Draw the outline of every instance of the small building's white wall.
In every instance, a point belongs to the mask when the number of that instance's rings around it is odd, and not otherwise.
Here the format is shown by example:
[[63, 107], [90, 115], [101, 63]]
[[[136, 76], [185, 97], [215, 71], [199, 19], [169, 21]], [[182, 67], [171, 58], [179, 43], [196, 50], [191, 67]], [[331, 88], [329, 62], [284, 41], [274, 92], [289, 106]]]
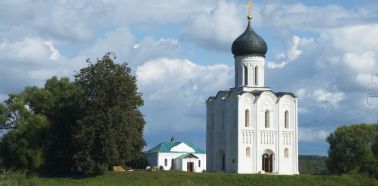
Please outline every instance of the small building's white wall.
[[[188, 162], [192, 162], [194, 166], [194, 172], [200, 173], [204, 171], [206, 171], [206, 155], [204, 154], [193, 154], [199, 158], [185, 158], [181, 159], [181, 165], [182, 165], [180, 169], [179, 170], [183, 171], [187, 171], [187, 164]], [[201, 161], [200, 163], [198, 162]]]
[[[172, 159], [174, 159], [184, 154], [185, 153], [158, 153], [158, 166], [156, 167], [160, 168], [162, 166], [164, 170], [172, 170]], [[165, 167], [165, 159], [167, 159], [167, 164]]]
[[178, 158], [174, 160], [175, 162], [174, 170], [181, 170], [182, 171], [183, 170], [182, 165], [182, 159], [180, 158]]
[[[159, 168], [162, 166], [164, 170], [174, 170], [187, 171], [187, 162], [194, 162], [195, 168], [195, 172], [201, 172], [206, 171], [207, 162], [206, 161], [206, 154], [200, 154], [194, 153], [192, 154], [199, 158], [186, 158], [188, 159], [177, 158], [185, 154], [189, 154], [186, 152], [184, 153], [150, 153], [146, 154], [147, 159], [151, 166], [155, 166]], [[201, 162], [201, 166], [198, 166], [198, 160], [202, 161]], [[165, 167], [165, 159], [167, 159], [167, 164]], [[174, 162], [174, 166], [172, 168], [172, 161]]]
[[197, 169], [198, 172], [203, 172], [208, 170], [206, 170], [207, 164], [206, 154], [193, 154], [198, 157], [201, 162], [201, 164], [202, 165], [198, 166], [198, 161], [197, 164], [198, 168]]

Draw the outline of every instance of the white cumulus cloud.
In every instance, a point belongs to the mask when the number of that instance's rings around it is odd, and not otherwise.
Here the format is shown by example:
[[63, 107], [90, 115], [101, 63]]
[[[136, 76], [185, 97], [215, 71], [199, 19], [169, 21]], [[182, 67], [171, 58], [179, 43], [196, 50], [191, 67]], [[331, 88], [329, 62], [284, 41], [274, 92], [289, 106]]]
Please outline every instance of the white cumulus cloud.
[[302, 88], [301, 88], [296, 91], [296, 95], [300, 98], [303, 98], [306, 94], [306, 89]]
[[232, 67], [221, 64], [206, 66], [199, 65], [185, 59], [180, 59], [161, 58], [152, 60], [137, 68], [136, 72], [139, 88], [143, 93], [143, 97], [145, 101], [144, 111], [147, 113], [146, 117], [147, 119], [146, 132], [157, 134], [163, 131], [167, 130], [179, 132], [197, 131], [198, 132], [204, 130], [205, 118], [205, 102], [208, 97], [216, 94], [218, 90], [231, 86], [232, 78]]
[[315, 41], [311, 38], [310, 39], [306, 38], [301, 38], [298, 36], [293, 36], [289, 47], [286, 53], [282, 53], [278, 55], [278, 58], [282, 60], [283, 61], [278, 62], [268, 61], [267, 63], [267, 67], [271, 69], [282, 68], [284, 67], [291, 62], [295, 60], [302, 54], [302, 50], [299, 48], [305, 46]]
[[47, 41], [43, 43], [45, 44], [45, 45], [49, 47], [51, 53], [50, 58], [51, 60], [56, 61], [61, 57], [60, 53], [54, 46], [53, 42], [51, 41]]
[[323, 89], [317, 89], [314, 93], [313, 95], [317, 102], [321, 104], [329, 104], [333, 106], [338, 106], [338, 103], [343, 100], [344, 100], [345, 96], [345, 94], [344, 93], [339, 91], [333, 92], [328, 91]]
[[244, 22], [240, 20], [239, 13], [239, 7], [233, 2], [219, 1], [218, 5], [210, 11], [200, 13], [191, 17], [187, 23], [183, 31], [183, 36], [187, 39], [195, 42], [202, 46], [212, 49], [218, 50], [229, 51], [232, 42], [237, 36], [241, 34], [243, 30], [246, 26], [247, 21]]
[[0, 56], [3, 60], [1, 61], [5, 62], [9, 60], [12, 61], [16, 61], [22, 63], [35, 63], [39, 64], [44, 63], [49, 63], [51, 54], [50, 47], [45, 44], [45, 42], [48, 42], [42, 39], [37, 37], [33, 38], [26, 37], [26, 38], [16, 41], [12, 42], [5, 40], [3, 40], [0, 44]]

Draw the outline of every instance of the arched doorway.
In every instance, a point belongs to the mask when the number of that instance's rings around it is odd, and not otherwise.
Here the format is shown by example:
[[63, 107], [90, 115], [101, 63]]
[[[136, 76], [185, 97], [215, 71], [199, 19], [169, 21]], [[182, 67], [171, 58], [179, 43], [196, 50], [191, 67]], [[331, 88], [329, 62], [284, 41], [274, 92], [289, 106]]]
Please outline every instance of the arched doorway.
[[272, 173], [273, 171], [273, 153], [264, 153], [262, 156], [262, 170], [268, 173]]

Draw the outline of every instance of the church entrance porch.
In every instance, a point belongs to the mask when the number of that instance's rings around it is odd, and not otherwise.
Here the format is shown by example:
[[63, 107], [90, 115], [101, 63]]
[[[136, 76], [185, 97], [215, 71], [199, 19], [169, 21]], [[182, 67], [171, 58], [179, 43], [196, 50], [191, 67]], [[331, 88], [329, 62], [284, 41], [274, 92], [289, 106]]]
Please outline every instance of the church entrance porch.
[[264, 153], [262, 156], [262, 170], [266, 172], [267, 173], [272, 173], [273, 171], [273, 154]]
[[194, 172], [194, 162], [187, 162], [187, 172]]

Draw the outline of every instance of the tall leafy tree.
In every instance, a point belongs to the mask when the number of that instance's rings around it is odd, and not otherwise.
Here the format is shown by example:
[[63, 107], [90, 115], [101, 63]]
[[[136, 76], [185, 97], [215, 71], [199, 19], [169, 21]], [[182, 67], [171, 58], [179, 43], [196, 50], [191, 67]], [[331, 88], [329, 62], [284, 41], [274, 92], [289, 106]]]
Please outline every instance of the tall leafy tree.
[[[84, 111], [83, 105], [84, 93], [78, 84], [74, 82], [70, 82], [69, 78], [62, 78], [60, 79], [53, 77], [46, 82], [44, 89], [46, 95], [51, 95], [49, 100], [46, 100], [44, 104], [39, 104], [39, 110], [45, 114], [49, 120], [50, 124], [48, 145], [46, 161], [46, 167], [49, 172], [53, 171], [57, 173], [67, 172], [74, 165], [72, 157], [78, 148], [73, 139], [74, 132], [77, 128], [77, 121], [83, 117]], [[33, 98], [38, 98], [38, 96], [33, 96]]]
[[75, 135], [75, 139], [80, 147], [74, 157], [76, 162], [85, 166], [88, 170], [93, 170], [97, 166], [105, 166], [110, 167], [113, 165], [121, 165], [128, 161], [133, 159], [143, 148], [145, 144], [143, 137], [143, 130], [145, 122], [139, 108], [144, 104], [140, 94], [137, 89], [136, 78], [131, 74], [131, 70], [126, 63], [120, 64], [114, 63], [115, 58], [109, 52], [95, 63], [87, 59], [88, 67], [81, 69], [79, 73], [75, 76], [77, 82], [83, 90], [86, 98], [84, 104], [86, 109], [84, 117], [78, 121], [78, 128]]
[[89, 173], [95, 173], [97, 167], [110, 167], [115, 164], [122, 165], [138, 158], [145, 143], [143, 136], [144, 120], [139, 108], [144, 104], [136, 85], [136, 79], [131, 73], [131, 69], [125, 64], [114, 64], [112, 55], [108, 54], [94, 64], [88, 59], [88, 66], [84, 68], [75, 76], [76, 80], [72, 82], [67, 78], [61, 78], [53, 77], [45, 82], [45, 87], [26, 87], [21, 93], [9, 95], [9, 99], [0, 104], [0, 129], [9, 130], [0, 140], [0, 155], [3, 162], [1, 166], [5, 168], [24, 169], [31, 171], [47, 170], [49, 172], [61, 173], [66, 172], [76, 165], [82, 166]]
[[46, 145], [45, 145], [49, 124], [45, 116], [32, 111], [25, 100], [26, 94], [27, 93], [23, 92], [19, 94], [12, 94], [2, 107], [5, 108], [6, 112], [5, 120], [8, 131], [8, 133], [3, 136], [0, 145], [0, 154], [3, 160], [2, 165], [4, 168], [28, 170], [29, 171], [38, 171], [44, 163], [45, 157], [45, 151]]
[[330, 145], [328, 153], [327, 167], [331, 172], [339, 174], [346, 173], [362, 173], [367, 174], [378, 177], [378, 160], [374, 153], [374, 145], [378, 135], [378, 125], [372, 125], [363, 124], [359, 125], [345, 126], [337, 128], [335, 132], [331, 134], [327, 137], [327, 141]]
[[83, 99], [83, 92], [76, 82], [70, 82], [68, 78], [60, 78], [53, 77], [48, 80], [43, 88], [33, 87], [26, 87], [20, 94], [11, 94], [8, 100], [1, 104], [0, 109], [0, 119], [3, 128], [10, 131], [3, 136], [1, 143], [1, 154], [4, 161], [3, 166], [7, 168], [26, 169], [32, 171], [36, 171], [41, 170], [42, 166], [50, 172], [60, 172], [69, 171], [73, 164], [72, 159], [76, 147], [73, 141], [73, 135], [75, 128], [76, 121], [82, 118], [81, 100]]

